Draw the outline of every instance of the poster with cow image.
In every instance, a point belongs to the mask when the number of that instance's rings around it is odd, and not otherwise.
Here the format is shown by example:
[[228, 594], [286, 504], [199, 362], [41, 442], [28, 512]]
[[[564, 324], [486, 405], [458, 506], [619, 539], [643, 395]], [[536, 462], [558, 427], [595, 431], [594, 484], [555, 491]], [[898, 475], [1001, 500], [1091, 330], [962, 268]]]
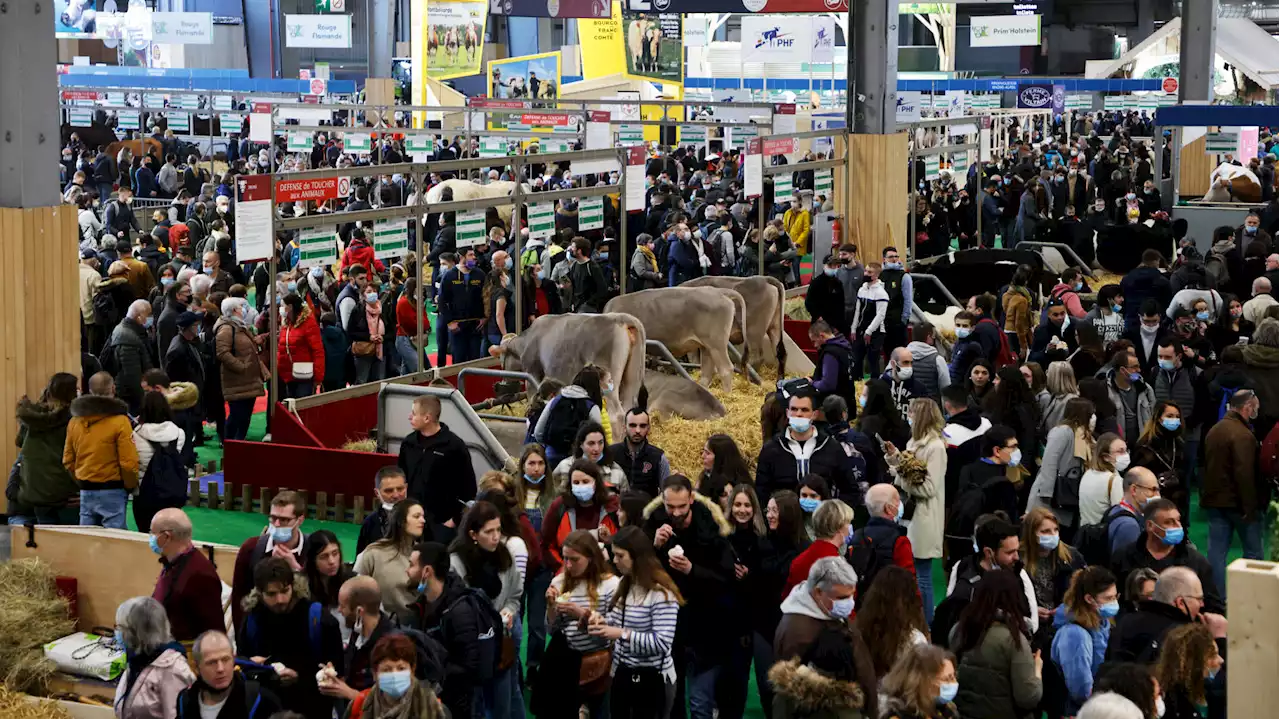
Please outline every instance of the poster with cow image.
[[568, 131], [568, 120], [573, 119], [575, 131], [577, 118], [562, 112], [536, 112], [541, 108], [555, 108], [561, 83], [561, 52], [552, 52], [490, 61], [488, 75], [488, 97], [495, 100], [514, 100], [523, 102], [524, 110], [510, 113], [490, 112], [490, 129], [538, 130], [556, 131], [556, 126], [534, 122], [526, 123], [522, 121], [525, 117], [543, 117], [552, 122], [564, 118], [565, 125], [559, 127], [559, 131]]
[[438, 0], [427, 4], [427, 29], [424, 34], [427, 45], [426, 60], [428, 77], [439, 80], [476, 75], [482, 71], [483, 46], [488, 7], [486, 2], [460, 2], [449, 0]]
[[683, 83], [683, 44], [681, 15], [677, 13], [636, 13], [624, 11], [622, 15], [626, 57], [625, 76], [678, 85]]

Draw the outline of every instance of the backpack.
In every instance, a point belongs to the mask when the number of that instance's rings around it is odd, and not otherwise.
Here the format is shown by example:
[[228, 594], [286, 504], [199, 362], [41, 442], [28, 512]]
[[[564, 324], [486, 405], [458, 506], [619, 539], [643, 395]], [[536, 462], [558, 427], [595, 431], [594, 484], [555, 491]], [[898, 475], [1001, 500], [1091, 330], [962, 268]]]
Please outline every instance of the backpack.
[[478, 670], [474, 683], [481, 684], [489, 682], [502, 670], [502, 641], [505, 631], [505, 624], [499, 612], [482, 590], [467, 588], [461, 597], [454, 601], [441, 615], [442, 627], [444, 617], [464, 602], [469, 604], [476, 615], [481, 629], [478, 639], [480, 640]]
[[1083, 459], [1073, 456], [1064, 468], [1059, 471], [1055, 479], [1053, 494], [1049, 503], [1054, 509], [1071, 510], [1077, 510], [1079, 506], [1079, 487], [1085, 468]]
[[152, 446], [153, 454], [140, 483], [140, 494], [157, 503], [186, 503], [188, 476], [184, 463], [178, 450], [176, 440], [164, 444], [146, 440]]
[[1111, 559], [1109, 529], [1112, 522], [1128, 512], [1122, 509], [1117, 509], [1118, 505], [1114, 505], [1105, 513], [1101, 522], [1082, 526], [1077, 531], [1074, 544], [1089, 565], [1108, 565]]
[[102, 370], [107, 372], [113, 376], [117, 376], [121, 370], [121, 366], [117, 356], [117, 349], [115, 343], [109, 338], [98, 356], [98, 360]]
[[[308, 637], [313, 657], [319, 659], [321, 655], [321, 626], [322, 617], [325, 612], [322, 604], [315, 602], [310, 604], [308, 614]], [[256, 623], [256, 612], [248, 612], [245, 617], [242, 633], [242, 640], [251, 646], [256, 646], [256, 642], [258, 629]]]
[[1216, 419], [1221, 422], [1229, 408], [1229, 404], [1230, 398], [1242, 387], [1224, 387], [1221, 388], [1221, 398], [1217, 408]]
[[104, 328], [114, 327], [120, 320], [120, 314], [113, 297], [109, 292], [98, 291], [94, 296], [92, 301], [94, 318], [94, 324]]
[[[968, 485], [962, 488], [951, 507], [945, 524], [947, 535], [955, 537], [968, 537], [974, 534], [974, 525], [978, 517], [985, 513], [986, 497], [985, 489], [991, 482], [980, 484], [971, 481]], [[1002, 474], [991, 478], [997, 481], [1008, 481]]]
[[[1067, 292], [1074, 292], [1069, 286], [1059, 291], [1051, 291], [1048, 299], [1061, 299]], [[1042, 325], [1047, 324], [1048, 320], [1047, 312], [1048, 308], [1048, 301], [1046, 300], [1041, 310], [1039, 323]]]
[[561, 457], [568, 456], [580, 426], [589, 420], [594, 403], [590, 398], [572, 398], [561, 395], [550, 410], [543, 437], [545, 445], [556, 452]]
[[983, 318], [977, 323], [988, 322], [995, 326], [997, 330], [999, 341], [999, 347], [994, 363], [997, 370], [1009, 366], [1016, 366], [1018, 362], [1017, 358], [1012, 351], [1009, 344], [1008, 336], [998, 324], [993, 320], [989, 318]]
[[445, 679], [447, 659], [447, 649], [437, 640], [421, 631], [407, 627], [399, 627], [391, 633], [404, 635], [413, 642], [417, 658], [415, 676], [419, 679], [439, 687], [443, 685]]
[[851, 538], [851, 545], [847, 553], [847, 560], [854, 570], [857, 576], [855, 611], [860, 608], [874, 578], [882, 568], [893, 565], [893, 552], [898, 539], [903, 536], [904, 530], [900, 529], [892, 543], [877, 543], [865, 533], [865, 529], [858, 529]]

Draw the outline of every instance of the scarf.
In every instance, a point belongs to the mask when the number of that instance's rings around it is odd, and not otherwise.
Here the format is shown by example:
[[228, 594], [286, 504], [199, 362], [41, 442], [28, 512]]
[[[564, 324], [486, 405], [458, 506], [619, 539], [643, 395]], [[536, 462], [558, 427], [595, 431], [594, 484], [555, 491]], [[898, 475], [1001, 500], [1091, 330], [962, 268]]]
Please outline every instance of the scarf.
[[638, 247], [639, 251], [643, 254], [651, 267], [652, 271], [657, 272], [660, 270], [655, 255], [651, 249], [643, 245]]
[[[384, 329], [381, 317], [381, 304], [370, 304], [365, 302], [365, 310], [369, 331], [371, 337], [384, 335]], [[379, 341], [375, 341], [376, 349], [376, 356], [379, 360], [383, 359], [384, 342]]]
[[496, 554], [492, 552], [485, 552], [478, 550], [482, 557], [475, 568], [468, 568], [467, 583], [472, 587], [482, 590], [491, 599], [497, 599], [502, 591], [502, 582], [496, 563]]
[[394, 699], [375, 687], [368, 695], [362, 715], [371, 719], [441, 719], [444, 715], [436, 698], [427, 686], [414, 678], [407, 693], [399, 699]]

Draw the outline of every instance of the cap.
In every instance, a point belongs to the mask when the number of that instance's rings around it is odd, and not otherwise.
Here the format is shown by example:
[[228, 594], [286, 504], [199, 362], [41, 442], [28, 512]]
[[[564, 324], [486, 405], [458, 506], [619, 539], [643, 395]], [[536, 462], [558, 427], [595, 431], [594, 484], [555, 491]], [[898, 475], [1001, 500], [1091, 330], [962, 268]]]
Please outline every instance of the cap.
[[90, 249], [82, 249], [80, 253], [80, 259], [92, 259], [97, 257], [97, 253]]
[[189, 311], [184, 311], [177, 317], [176, 326], [180, 329], [184, 329], [200, 321], [200, 316], [193, 312]]

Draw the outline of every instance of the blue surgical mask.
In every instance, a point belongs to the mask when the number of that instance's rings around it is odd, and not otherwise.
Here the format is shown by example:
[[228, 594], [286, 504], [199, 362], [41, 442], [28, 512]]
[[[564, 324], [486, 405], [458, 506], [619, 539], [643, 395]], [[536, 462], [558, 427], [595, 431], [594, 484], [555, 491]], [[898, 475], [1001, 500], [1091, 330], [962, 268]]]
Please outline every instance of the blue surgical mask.
[[902, 502], [898, 502], [897, 509], [895, 517], [895, 522], [900, 522], [903, 520], [905, 512], [905, 506]]
[[1196, 318], [1201, 321], [1208, 321], [1210, 318], [1210, 313], [1207, 311], [1196, 312]]
[[1171, 371], [1175, 368], [1175, 361], [1171, 360], [1159, 359], [1158, 362], [1160, 369], [1164, 370]]
[[378, 301], [378, 296], [376, 292], [366, 292], [365, 295], [365, 301], [368, 303], [372, 303]]
[[1083, 283], [1082, 283], [1077, 282], [1073, 287], [1073, 291], [1078, 292], [1080, 292], [1083, 288]]
[[283, 544], [289, 542], [293, 536], [293, 528], [289, 527], [272, 527], [270, 531], [273, 542], [277, 544]]
[[859, 408], [864, 408], [866, 404], [867, 400], [865, 395], [860, 395], [857, 400]]
[[323, 268], [316, 266], [318, 267], [313, 267], [310, 271], [311, 276], [320, 279], [323, 275]]
[[1216, 677], [1220, 671], [1220, 667], [1215, 667], [1208, 672], [1207, 677], [1208, 681], [1213, 681]]
[[1258, 230], [1258, 226], [1245, 226], [1244, 229], [1245, 234], [1251, 235], [1255, 235]]
[[171, 286], [175, 282], [175, 278], [171, 277], [162, 277], [160, 281], [162, 286], [167, 287]]
[[531, 484], [539, 485], [545, 480], [545, 475], [541, 476], [535, 478], [527, 473], [524, 473], [524, 479]]
[[1108, 603], [1100, 605], [1098, 609], [1100, 616], [1104, 618], [1110, 618], [1114, 617], [1118, 614], [1120, 607], [1118, 601], [1114, 600]]
[[803, 417], [789, 417], [788, 423], [791, 430], [797, 433], [803, 433], [808, 432], [811, 426], [811, 419]]
[[1183, 542], [1185, 535], [1185, 530], [1180, 526], [1164, 530], [1164, 535], [1161, 539], [1162, 543], [1169, 546], [1176, 546]]
[[158, 543], [156, 535], [152, 534], [149, 537], [149, 545], [152, 552], [157, 555], [161, 554], [161, 549]]
[[292, 281], [287, 284], [287, 288], [288, 292], [292, 293], [297, 291], [298, 287], [297, 282]]
[[838, 268], [824, 267], [823, 271], [825, 276], [833, 277], [837, 275]]
[[1051, 535], [1038, 535], [1038, 542], [1041, 548], [1047, 550], [1054, 550], [1059, 546], [1060, 538], [1056, 533]]
[[852, 597], [833, 601], [829, 614], [834, 618], [841, 619], [846, 619], [852, 614], [855, 604], [854, 599]]
[[427, 585], [425, 581], [423, 581], [418, 584], [417, 589], [417, 594], [425, 594], [427, 589]]
[[149, 330], [153, 326], [154, 322], [154, 316], [148, 316], [142, 325]]
[[1140, 372], [1132, 372], [1128, 374], [1128, 378], [1130, 382], [1136, 383], [1142, 380], [1142, 376]]
[[1012, 453], [1009, 461], [1010, 466], [1016, 466], [1020, 465], [1022, 457], [1022, 453], [1020, 448], [1015, 448]]
[[544, 281], [547, 279], [547, 274], [545, 269], [539, 269], [537, 273], [538, 279]]
[[1112, 312], [1117, 313], [1121, 313], [1123, 310], [1123, 306], [1119, 304], [1112, 304], [1111, 307]]
[[1180, 426], [1180, 418], [1165, 418], [1161, 420], [1162, 427], [1169, 431], [1177, 431]]
[[581, 502], [591, 501], [595, 494], [595, 489], [594, 485], [571, 485], [571, 492], [576, 499]]
[[389, 696], [397, 699], [405, 695], [410, 687], [412, 678], [409, 670], [403, 670], [392, 672], [383, 672], [378, 675], [378, 686], [381, 691]]
[[950, 682], [948, 683], [941, 683], [939, 689], [939, 694], [936, 699], [938, 705], [943, 705], [953, 702], [958, 693], [959, 684], [956, 682]]
[[810, 514], [816, 511], [820, 503], [819, 499], [808, 497], [800, 497], [799, 503], [803, 511]]
[[213, 275], [215, 271], [215, 268], [206, 266], [202, 268], [205, 275]]
[[957, 337], [961, 339], [967, 338], [971, 334], [971, 329], [967, 327], [956, 327], [956, 333]]
[[119, 629], [115, 629], [113, 636], [115, 643], [121, 647], [125, 647], [123, 632]]

